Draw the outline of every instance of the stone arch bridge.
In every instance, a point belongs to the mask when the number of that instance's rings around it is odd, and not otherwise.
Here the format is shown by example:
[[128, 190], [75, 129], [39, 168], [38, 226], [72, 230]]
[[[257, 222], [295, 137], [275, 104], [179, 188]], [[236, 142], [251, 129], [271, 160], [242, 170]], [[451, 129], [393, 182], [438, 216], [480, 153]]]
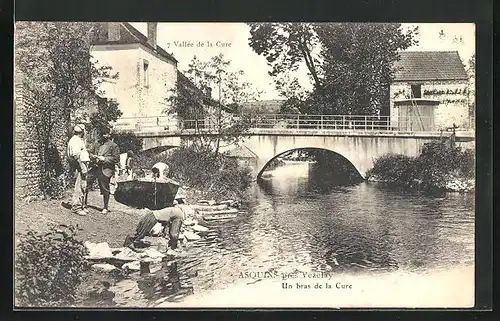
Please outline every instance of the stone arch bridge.
[[[327, 130], [319, 131], [315, 130], [287, 129], [252, 129], [240, 144], [246, 147], [255, 154], [254, 170], [258, 177], [269, 162], [285, 152], [295, 149], [306, 148], [318, 148], [327, 150], [337, 153], [352, 163], [361, 175], [365, 177], [367, 171], [372, 168], [375, 159], [389, 153], [403, 154], [409, 156], [417, 156], [420, 152], [423, 145], [427, 142], [440, 139], [444, 136], [450, 136], [452, 133], [442, 132], [403, 132], [336, 130]], [[189, 143], [195, 136], [195, 132], [170, 133], [160, 132], [152, 133], [137, 134], [143, 138], [145, 150], [153, 149], [164, 146], [174, 147]], [[460, 144], [474, 144], [474, 135], [470, 132], [457, 132], [454, 140]], [[234, 148], [235, 146], [226, 148], [227, 149]]]

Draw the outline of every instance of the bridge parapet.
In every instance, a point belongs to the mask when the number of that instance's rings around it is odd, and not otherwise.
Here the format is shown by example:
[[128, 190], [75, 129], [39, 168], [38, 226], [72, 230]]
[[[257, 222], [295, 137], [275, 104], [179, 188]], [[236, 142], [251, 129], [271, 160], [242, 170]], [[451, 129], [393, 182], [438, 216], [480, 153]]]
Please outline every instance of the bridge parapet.
[[[433, 138], [452, 135], [448, 132], [435, 130], [430, 131], [416, 124], [408, 123], [414, 120], [399, 120], [396, 124], [386, 116], [331, 115], [295, 115], [267, 114], [265, 115], [257, 115], [249, 121], [249, 135], [267, 135], [340, 136], [418, 137], [426, 137]], [[206, 119], [184, 120], [175, 120], [168, 116], [156, 116], [158, 117], [122, 118], [115, 126], [116, 131], [131, 131], [142, 137], [161, 137], [203, 135], [217, 134], [219, 126], [212, 120]], [[468, 128], [457, 128], [455, 132], [457, 139], [474, 140], [474, 131], [470, 125]], [[230, 127], [239, 117], [225, 118], [220, 126]]]

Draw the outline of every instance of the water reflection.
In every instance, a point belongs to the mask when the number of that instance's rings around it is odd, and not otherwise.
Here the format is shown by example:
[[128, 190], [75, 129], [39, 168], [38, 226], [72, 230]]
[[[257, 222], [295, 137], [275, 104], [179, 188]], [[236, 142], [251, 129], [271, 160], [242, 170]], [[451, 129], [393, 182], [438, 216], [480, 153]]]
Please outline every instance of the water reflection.
[[209, 230], [202, 239], [182, 246], [185, 256], [175, 260], [175, 264], [150, 277], [149, 281], [135, 281], [142, 296], [132, 297], [129, 301], [147, 301], [149, 305], [162, 300], [180, 300], [188, 294], [223, 288], [236, 282], [241, 282], [240, 273], [260, 271], [286, 271], [295, 270], [384, 273], [401, 269], [409, 271], [432, 271], [462, 265], [472, 265], [474, 261], [474, 195], [442, 194], [436, 195], [413, 191], [409, 191], [368, 183], [346, 186], [341, 186], [316, 164], [301, 164], [275, 169], [249, 191], [247, 208], [234, 220], [206, 222]]
[[[301, 233], [310, 233], [310, 237], [316, 239], [313, 252], [318, 262], [324, 257], [328, 264], [336, 261], [341, 269], [368, 268], [375, 270], [391, 270], [398, 268], [417, 270], [472, 263], [473, 257], [474, 227], [474, 214], [473, 197], [466, 195], [443, 194], [435, 195], [412, 191], [390, 188], [364, 183], [355, 186], [339, 188], [335, 181], [325, 179], [325, 173], [312, 165], [306, 178], [292, 175], [293, 169], [282, 170], [281, 175], [263, 183], [263, 198], [280, 198], [280, 202], [287, 205], [278, 210], [287, 222], [292, 221], [288, 213], [310, 214], [311, 219], [307, 221], [300, 219], [294, 232]], [[318, 195], [318, 190], [326, 193], [313, 199], [309, 198], [311, 190]], [[294, 192], [291, 196], [287, 194], [287, 186]], [[464, 252], [461, 250], [464, 243], [469, 250]], [[276, 185], [276, 180], [282, 181]]]
[[191, 269], [196, 265], [189, 264], [189, 262], [183, 262], [182, 273], [179, 268], [177, 261], [165, 260], [156, 272], [144, 274], [135, 273], [124, 279], [116, 283], [111, 289], [115, 294], [113, 301], [118, 306], [140, 306], [144, 307], [161, 303], [167, 301], [173, 302], [181, 300], [184, 297], [193, 293], [193, 287], [190, 281], [191, 278], [196, 277], [196, 273], [192, 273]]

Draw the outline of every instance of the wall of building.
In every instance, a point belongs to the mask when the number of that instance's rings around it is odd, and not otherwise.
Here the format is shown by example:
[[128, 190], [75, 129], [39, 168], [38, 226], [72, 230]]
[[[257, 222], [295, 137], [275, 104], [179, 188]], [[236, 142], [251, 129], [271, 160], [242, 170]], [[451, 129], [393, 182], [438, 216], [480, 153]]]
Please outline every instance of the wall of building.
[[40, 119], [36, 113], [36, 101], [33, 97], [30, 89], [37, 85], [31, 83], [21, 74], [15, 75], [14, 90], [14, 132], [15, 194], [16, 198], [30, 201], [45, 197], [44, 191], [50, 194], [60, 189], [64, 189], [67, 183], [68, 165], [66, 159], [66, 149], [68, 138], [67, 133], [68, 125], [64, 117], [55, 118], [46, 146], [40, 142], [36, 133], [36, 124]]
[[103, 91], [105, 98], [116, 99], [120, 109], [123, 113], [122, 117], [138, 117], [139, 94], [138, 90], [140, 85], [140, 80], [138, 72], [139, 66], [139, 44], [126, 44], [122, 45], [94, 45], [91, 49], [91, 54], [97, 66], [108, 66], [112, 68], [110, 74], [118, 73], [119, 79], [105, 79], [99, 89]]
[[[175, 63], [159, 55], [154, 53], [148, 48], [140, 46], [139, 51], [140, 66], [139, 71], [140, 78], [139, 95], [139, 99], [140, 113], [143, 117], [164, 115], [164, 110], [168, 109], [171, 104], [166, 100], [175, 88], [177, 79], [177, 68]], [[144, 62], [147, 62], [148, 66], [147, 71], [148, 74], [145, 78]], [[146, 84], [146, 78], [149, 78]]]
[[16, 74], [14, 88], [14, 118], [15, 124], [14, 139], [15, 161], [15, 192], [16, 198], [34, 198], [42, 196], [40, 184], [42, 178], [40, 154], [34, 141], [30, 139], [30, 131], [28, 110], [33, 106], [34, 102], [25, 86], [23, 77]]
[[[468, 98], [467, 91], [467, 81], [427, 81], [422, 83], [422, 98], [433, 99], [439, 100], [440, 104], [435, 108], [435, 125], [437, 130], [449, 127], [454, 123], [458, 126], [466, 128], [469, 126]], [[398, 111], [393, 102], [396, 99], [401, 99], [410, 98], [412, 84], [418, 84], [418, 82], [394, 82], [390, 88], [390, 108], [391, 124], [395, 127], [398, 121]]]
[[[123, 113], [121, 121], [126, 123], [126, 118], [133, 117], [155, 117], [163, 114], [163, 111], [169, 107], [166, 99], [175, 86], [177, 79], [177, 68], [174, 62], [167, 59], [147, 48], [139, 44], [116, 44], [112, 45], [94, 45], [91, 52], [94, 59], [97, 60], [99, 66], [111, 66], [113, 73], [119, 72], [119, 78], [115, 80], [109, 79], [102, 83], [100, 89], [104, 91], [104, 96], [108, 98], [114, 98], [118, 103], [120, 109]], [[147, 71], [145, 71], [144, 64], [147, 63]]]

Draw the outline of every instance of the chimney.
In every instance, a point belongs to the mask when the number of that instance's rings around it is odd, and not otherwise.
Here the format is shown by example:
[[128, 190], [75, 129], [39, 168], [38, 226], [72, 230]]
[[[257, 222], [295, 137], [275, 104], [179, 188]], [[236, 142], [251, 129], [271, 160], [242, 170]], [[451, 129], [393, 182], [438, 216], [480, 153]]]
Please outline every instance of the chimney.
[[109, 22], [108, 25], [108, 41], [119, 41], [120, 39], [120, 23], [113, 22]]
[[147, 25], [147, 34], [148, 42], [152, 47], [156, 49], [157, 45], [157, 23], [148, 22]]

